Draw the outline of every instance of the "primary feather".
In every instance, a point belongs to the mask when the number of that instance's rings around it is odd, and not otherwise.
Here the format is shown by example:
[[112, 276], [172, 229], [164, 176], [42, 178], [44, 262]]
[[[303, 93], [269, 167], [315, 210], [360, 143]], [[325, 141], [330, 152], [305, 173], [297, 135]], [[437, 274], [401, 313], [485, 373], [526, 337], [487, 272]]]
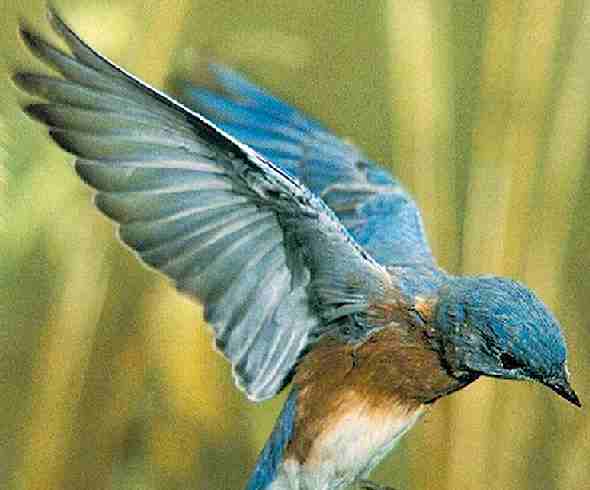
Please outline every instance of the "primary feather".
[[61, 147], [77, 156], [76, 172], [97, 191], [95, 204], [119, 225], [120, 238], [137, 253], [143, 261], [170, 277], [178, 288], [204, 303], [206, 320], [213, 326], [218, 346], [231, 362], [238, 385], [255, 401], [271, 397], [283, 387], [304, 350], [327, 329], [346, 316], [366, 309], [370, 298], [381, 298], [391, 279], [385, 270], [356, 242], [325, 203], [298, 180], [203, 117], [130, 75], [85, 44], [52, 10], [49, 17], [54, 30], [65, 42], [73, 55], [66, 54], [24, 26], [21, 31], [24, 42], [36, 56], [60, 73], [63, 78], [27, 73], [16, 74], [15, 81], [24, 91], [47, 100], [27, 106], [27, 113], [49, 126], [51, 136]]

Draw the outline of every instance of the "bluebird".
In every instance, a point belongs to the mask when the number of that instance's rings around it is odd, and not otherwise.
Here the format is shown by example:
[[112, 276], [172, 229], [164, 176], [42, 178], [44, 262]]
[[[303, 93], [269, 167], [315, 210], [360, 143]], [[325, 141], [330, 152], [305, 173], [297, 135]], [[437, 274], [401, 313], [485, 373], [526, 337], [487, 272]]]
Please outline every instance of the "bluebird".
[[210, 65], [221, 91], [186, 85], [181, 89], [183, 104], [141, 81], [91, 48], [49, 8], [50, 24], [69, 50], [69, 55], [23, 25], [20, 34], [29, 50], [61, 76], [19, 72], [13, 77], [17, 87], [42, 100], [25, 106], [25, 113], [48, 126], [51, 139], [76, 157], [75, 171], [96, 192], [95, 205], [117, 225], [120, 239], [146, 264], [170, 278], [178, 290], [201, 302], [218, 347], [232, 365], [236, 384], [253, 402], [272, 398], [290, 385], [289, 395], [245, 489], [250, 490], [336, 490], [360, 483], [366, 488], [381, 488], [367, 479], [371, 471], [436, 400], [463, 388], [483, 375], [497, 378], [538, 381], [578, 407], [580, 402], [569, 381], [566, 346], [557, 320], [533, 292], [514, 280], [491, 276], [461, 277], [450, 275], [438, 267], [427, 242], [421, 216], [415, 202], [394, 177], [315, 122], [224, 66]]

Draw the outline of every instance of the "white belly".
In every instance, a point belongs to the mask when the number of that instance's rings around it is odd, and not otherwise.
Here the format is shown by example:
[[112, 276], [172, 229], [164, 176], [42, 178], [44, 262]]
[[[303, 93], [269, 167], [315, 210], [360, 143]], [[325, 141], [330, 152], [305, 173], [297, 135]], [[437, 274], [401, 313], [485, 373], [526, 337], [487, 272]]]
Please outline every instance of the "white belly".
[[339, 490], [345, 488], [359, 478], [366, 478], [368, 474], [389, 452], [420, 417], [424, 411], [422, 407], [410, 413], [401, 408], [377, 413], [364, 405], [357, 405], [327, 428], [315, 442], [308, 457], [302, 464], [293, 459], [286, 460], [281, 466], [276, 480], [269, 488], [273, 490]]

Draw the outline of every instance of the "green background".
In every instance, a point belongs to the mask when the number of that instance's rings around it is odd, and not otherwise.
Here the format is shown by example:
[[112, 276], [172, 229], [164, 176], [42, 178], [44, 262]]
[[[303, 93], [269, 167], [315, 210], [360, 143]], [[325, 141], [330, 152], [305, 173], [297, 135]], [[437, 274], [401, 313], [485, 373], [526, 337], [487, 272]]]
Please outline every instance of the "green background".
[[[571, 379], [583, 402], [590, 402], [590, 279], [590, 2], [581, 0], [549, 1], [316, 1], [60, 1], [56, 4], [68, 22], [91, 44], [145, 80], [163, 88], [170, 76], [200, 79], [198, 58], [210, 57], [232, 65], [362, 147], [372, 157], [393, 169], [419, 201], [439, 263], [453, 273], [500, 273], [526, 282], [547, 302], [561, 320], [570, 349]], [[243, 486], [284, 398], [254, 406], [234, 388], [228, 365], [211, 349], [212, 341], [198, 307], [175, 293], [162, 277], [143, 268], [115, 239], [113, 226], [92, 208], [89, 191], [75, 177], [66, 155], [51, 144], [40, 126], [22, 116], [18, 104], [27, 100], [7, 78], [16, 69], [42, 70], [17, 39], [18, 18], [48, 32], [43, 1], [0, 0], [0, 389], [0, 489], [238, 489]], [[547, 389], [527, 383], [483, 380], [441, 401], [372, 476], [400, 489], [590, 489], [590, 416], [554, 396]]]

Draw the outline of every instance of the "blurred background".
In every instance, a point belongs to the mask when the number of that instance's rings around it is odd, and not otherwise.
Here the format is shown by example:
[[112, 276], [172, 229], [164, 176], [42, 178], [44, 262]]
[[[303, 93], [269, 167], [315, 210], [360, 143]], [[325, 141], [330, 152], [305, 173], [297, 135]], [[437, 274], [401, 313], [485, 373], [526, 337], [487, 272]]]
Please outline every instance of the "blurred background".
[[[512, 0], [286, 1], [149, 1], [55, 1], [67, 21], [91, 44], [145, 80], [162, 88], [171, 75], [199, 79], [197, 54], [205, 54], [237, 68], [358, 145], [401, 177], [421, 205], [433, 247], [442, 266], [454, 273], [490, 273], [507, 275], [530, 284], [562, 320], [569, 347], [572, 381], [583, 403], [590, 404], [590, 279], [590, 0]], [[164, 279], [142, 267], [115, 239], [113, 226], [92, 208], [89, 191], [75, 177], [67, 155], [51, 144], [40, 126], [23, 117], [18, 105], [26, 100], [7, 78], [16, 68], [43, 69], [24, 52], [15, 32], [20, 18], [48, 33], [43, 0], [2, 0], [0, 43], [0, 489], [242, 489], [284, 398], [254, 405], [233, 387], [229, 366], [211, 349], [212, 341], [198, 307], [174, 292]], [[590, 489], [590, 416], [586, 407], [579, 411], [543, 388], [525, 383], [482, 380], [440, 402], [372, 476], [399, 489]]]

